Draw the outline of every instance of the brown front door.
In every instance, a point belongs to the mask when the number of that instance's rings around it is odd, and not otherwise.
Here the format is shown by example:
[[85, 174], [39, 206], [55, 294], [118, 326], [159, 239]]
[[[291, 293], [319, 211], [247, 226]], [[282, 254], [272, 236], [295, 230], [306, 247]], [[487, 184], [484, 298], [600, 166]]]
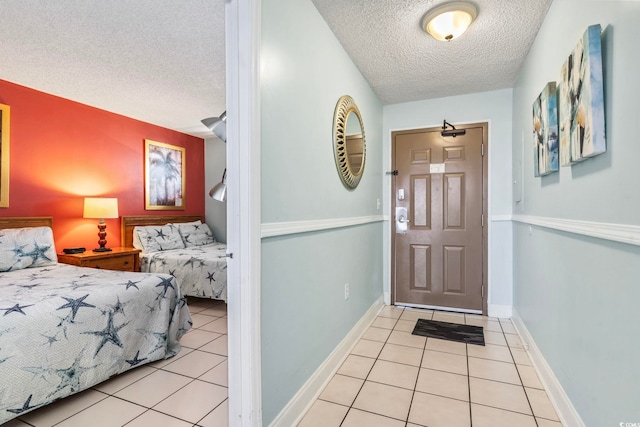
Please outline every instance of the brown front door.
[[486, 279], [486, 234], [484, 226], [487, 195], [487, 162], [483, 154], [487, 147], [487, 123], [457, 126], [466, 130], [466, 135], [443, 137], [439, 128], [392, 132], [393, 168], [399, 172], [394, 177], [392, 201], [393, 226], [392, 251], [393, 268], [392, 289], [394, 304], [400, 304], [448, 308], [487, 312], [483, 286]]

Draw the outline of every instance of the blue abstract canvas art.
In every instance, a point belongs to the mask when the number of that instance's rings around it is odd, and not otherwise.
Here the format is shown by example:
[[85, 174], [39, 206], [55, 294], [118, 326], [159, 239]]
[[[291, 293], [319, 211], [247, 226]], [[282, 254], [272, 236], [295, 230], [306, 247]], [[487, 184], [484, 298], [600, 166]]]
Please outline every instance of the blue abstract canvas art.
[[597, 24], [588, 27], [584, 34], [562, 67], [562, 81], [560, 85], [560, 119], [561, 159], [562, 166], [567, 166], [606, 152], [603, 76], [602, 59], [601, 26]]
[[543, 176], [559, 170], [558, 124], [556, 85], [555, 82], [551, 82], [546, 85], [544, 89], [533, 104], [533, 122], [534, 144], [534, 176]]

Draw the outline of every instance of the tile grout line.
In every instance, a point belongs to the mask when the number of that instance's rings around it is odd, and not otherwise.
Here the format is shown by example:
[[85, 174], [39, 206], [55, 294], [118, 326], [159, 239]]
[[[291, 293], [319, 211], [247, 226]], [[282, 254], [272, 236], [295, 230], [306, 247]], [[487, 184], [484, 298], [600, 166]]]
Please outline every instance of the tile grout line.
[[[339, 426], [342, 426], [353, 406], [363, 387], [372, 371], [375, 364], [378, 360], [379, 356], [387, 342], [391, 333], [389, 333], [389, 334], [384, 342], [382, 347], [378, 353], [375, 359], [363, 381], [363, 382], [348, 408], [348, 409], [343, 418]], [[399, 319], [399, 317], [394, 324], [394, 328]], [[376, 315], [376, 319], [381, 316], [378, 315], [380, 314]], [[335, 373], [332, 379], [337, 375], [337, 372]], [[349, 353], [350, 356], [354, 353]], [[372, 327], [370, 324], [369, 328]], [[365, 338], [361, 338], [359, 339], [363, 339]], [[381, 414], [377, 414], [375, 415], [379, 415]], [[393, 329], [390, 330], [393, 331]], [[375, 318], [374, 321], [375, 323]], [[363, 357], [365, 356], [360, 356]]]
[[190, 423], [192, 421], [188, 421], [169, 414], [164, 413], [164, 412], [152, 409], [170, 397], [174, 395], [195, 381], [197, 380], [191, 377], [191, 380], [183, 386], [181, 387], [158, 402], [151, 406], [142, 405], [142, 404], [134, 402], [119, 396], [111, 395], [109, 396], [117, 399], [142, 407], [148, 410], [153, 410], [160, 413], [164, 415], [171, 416], [174, 418]]
[[[468, 356], [468, 349], [466, 355], [447, 351], [429, 349], [424, 347], [423, 351], [429, 351], [437, 353], [441, 353], [458, 356], [465, 356], [467, 360], [467, 366], [468, 370], [467, 374], [460, 374], [458, 373], [435, 368], [425, 368], [420, 365], [419, 369], [425, 369], [457, 375], [471, 377], [483, 380], [495, 382], [510, 385], [522, 385], [522, 383], [516, 383], [470, 375], [469, 367], [468, 364], [469, 358], [500, 363], [507, 365], [513, 365], [517, 367], [517, 365], [513, 363], [484, 357]], [[379, 359], [383, 361], [411, 367], [417, 367], [414, 365], [397, 361], [393, 361], [385, 359]], [[385, 342], [385, 344], [390, 344], [412, 349], [419, 349], [418, 347], [406, 346], [401, 344], [389, 343]], [[353, 378], [357, 378], [350, 375], [340, 374], [341, 375]], [[368, 341], [381, 343], [382, 341], [366, 340]], [[358, 355], [356, 356], [374, 359], [370, 357]], [[541, 389], [534, 387], [529, 387], [539, 390]], [[405, 387], [398, 387], [406, 389]], [[371, 381], [377, 383], [377, 381]], [[432, 392], [427, 394], [433, 394]]]
[[[146, 409], [141, 413], [122, 425], [125, 426], [149, 411], [153, 411], [158, 413], [193, 425], [197, 424], [190, 421], [179, 418], [171, 414], [167, 414], [163, 412], [152, 409], [168, 398], [174, 395], [188, 385], [198, 380], [208, 384], [213, 384], [222, 387], [229, 388], [224, 386], [199, 379], [199, 378], [225, 361], [219, 363], [196, 378], [163, 369], [168, 366], [177, 361], [178, 359], [172, 361], [161, 367], [152, 366], [153, 363], [160, 362], [166, 359], [161, 359], [141, 366], [146, 366], [154, 370], [153, 371], [118, 389], [112, 393], [108, 393], [95, 388], [98, 384], [74, 394], [76, 395], [89, 390], [102, 394], [104, 397], [93, 403], [83, 407], [72, 414], [57, 422], [55, 426], [68, 420], [106, 400], [110, 397], [129, 403], [141, 408]], [[188, 378], [191, 380], [182, 387], [164, 398], [162, 400], [151, 407], [116, 396], [115, 394], [151, 375], [160, 370]], [[200, 351], [207, 354], [217, 354], [198, 349], [208, 343], [195, 349], [184, 346], [181, 348], [190, 350], [189, 354], [195, 351]], [[34, 427], [34, 425], [22, 419], [22, 417], [16, 417], [17, 420], [27, 425]], [[225, 317], [217, 317], [202, 314], [209, 317], [213, 317], [212, 322]], [[196, 314], [213, 307], [207, 307], [194, 314]], [[211, 410], [213, 411], [221, 405], [224, 401]], [[228, 356], [219, 355], [227, 360]], [[193, 327], [193, 330], [200, 330], [200, 328]], [[217, 339], [227, 334], [225, 333], [216, 338]], [[132, 369], [124, 372], [130, 372], [134, 369]], [[225, 400], [228, 400], [228, 395]]]
[[[189, 378], [191, 381], [188, 382], [183, 386], [176, 390], [172, 393], [165, 397], [155, 404], [151, 406], [142, 405], [142, 404], [128, 400], [124, 398], [115, 395], [115, 393], [113, 394], [108, 394], [108, 397], [112, 397], [141, 407], [147, 409], [143, 413], [124, 424], [125, 425], [129, 423], [135, 419], [141, 416], [150, 410], [152, 410], [161, 414], [180, 420], [189, 423], [196, 424], [198, 423], [192, 423], [191, 421], [185, 420], [183, 419], [170, 414], [153, 409], [155, 407], [164, 401], [172, 396], [173, 396], [181, 390], [193, 383], [197, 380], [199, 380], [200, 376], [204, 375], [204, 373], [196, 378], [186, 375], [163, 369], [164, 368], [176, 362], [181, 359], [177, 359], [160, 368], [155, 368], [157, 373], [158, 369], [159, 370], [173, 374], [178, 375], [182, 377]], [[146, 377], [153, 374], [154, 373], [151, 373], [139, 379], [117, 391], [116, 392], [116, 393], [123, 390], [131, 385], [135, 384], [136, 383]], [[202, 351], [200, 350], [187, 347], [183, 347], [188, 349], [193, 350], [187, 354], [190, 354], [196, 351]], [[210, 369], [213, 369], [225, 361], [222, 361], [216, 365], [212, 368]], [[211, 384], [217, 385], [217, 384], [206, 382], [208, 381], [201, 380], [200, 381]], [[94, 405], [90, 405], [89, 407], [83, 409], [81, 412]], [[203, 350], [203, 352], [208, 354], [212, 354], [213, 353], [204, 352]], [[222, 338], [220, 337], [219, 337], [215, 339]], [[197, 329], [199, 328], [195, 328], [193, 329]], [[203, 346], [206, 345], [205, 343]], [[227, 388], [228, 390], [228, 387], [224, 387]], [[101, 399], [103, 400], [107, 399], [105, 398], [106, 399]], [[77, 412], [76, 414], [73, 415], [77, 415]], [[200, 419], [198, 422], [201, 421]], [[222, 334], [225, 335], [227, 334]], [[216, 339], [212, 340], [213, 341]]]
[[[472, 404], [471, 395], [471, 387], [470, 380], [471, 376], [469, 362], [469, 354], [468, 343], [465, 347], [466, 351], [467, 373], [468, 396], [469, 408], [469, 413], [470, 427], [473, 427]], [[467, 316], [465, 313], [464, 320], [467, 325]], [[483, 338], [484, 341], [484, 326], [482, 326]]]
[[[411, 390], [407, 388], [370, 380], [370, 376], [374, 367], [378, 361], [382, 361], [407, 366], [415, 367], [415, 365], [392, 360], [385, 360], [380, 357], [383, 350], [389, 344], [407, 348], [420, 349], [417, 347], [407, 346], [402, 344], [390, 343], [389, 340], [393, 332], [396, 331], [400, 320], [408, 320], [401, 318], [407, 311], [404, 307], [399, 317], [376, 316], [388, 319], [394, 319], [394, 326], [390, 329], [373, 326], [368, 326], [379, 329], [383, 329], [390, 332], [384, 341], [362, 338], [361, 339], [368, 341], [382, 343], [382, 347], [373, 358], [373, 362], [364, 379], [360, 378], [363, 382], [350, 405], [340, 405], [348, 408], [339, 425], [343, 425], [350, 411], [355, 409], [385, 418], [399, 420], [396, 418], [367, 410], [355, 408], [354, 404], [367, 381], [400, 389]], [[491, 378], [473, 377], [481, 380], [510, 385], [514, 385], [522, 387], [528, 402], [531, 413], [529, 414], [504, 408], [497, 406], [482, 404], [477, 405], [496, 409], [501, 411], [533, 417], [537, 427], [538, 421], [534, 413], [519, 371], [513, 353], [514, 348], [506, 340], [506, 336], [507, 332], [504, 331], [504, 325], [499, 321], [500, 327], [500, 335], [505, 341], [505, 345], [500, 347], [508, 347], [511, 362], [507, 362], [503, 360], [498, 360], [487, 357], [473, 357], [476, 359], [494, 362], [501, 362], [501, 364], [512, 365], [516, 368], [520, 384], [516, 384], [492, 379]], [[417, 384], [420, 376], [429, 338], [426, 338], [423, 347], [421, 348], [422, 352], [414, 385], [405, 423], [405, 427], [409, 424], [409, 418], [417, 391]], [[469, 345], [465, 344], [465, 356], [467, 364], [467, 375], [468, 395], [469, 415], [470, 425], [473, 425], [470, 378], [470, 363]], [[459, 355], [459, 353], [453, 353], [439, 349], [431, 351], [447, 354], [452, 354]], [[499, 332], [497, 331], [490, 331], [483, 325], [483, 332]], [[436, 371], [460, 375], [456, 373], [434, 369]], [[334, 375], [344, 375], [345, 377], [358, 378], [348, 375], [335, 373]], [[435, 396], [446, 397], [436, 393], [428, 393]], [[464, 324], [467, 324], [467, 318], [465, 313]], [[424, 317], [429, 317], [428, 313], [424, 313]], [[369, 357], [351, 354], [352, 355], [362, 357]], [[429, 314], [433, 318], [434, 312]], [[418, 319], [412, 319], [414, 323]], [[455, 400], [463, 401], [459, 399], [451, 398]], [[332, 403], [336, 402], [326, 401]]]
[[[196, 381], [204, 382], [208, 384], [212, 384], [217, 385], [203, 380], [199, 380], [199, 376], [198, 378], [189, 377], [185, 375], [180, 374], [176, 374], [190, 379], [191, 381], [188, 382], [183, 386], [179, 388], [153, 405], [149, 406], [143, 405], [139, 403], [131, 401], [122, 397], [117, 396], [113, 395], [109, 395], [109, 397], [113, 397], [120, 400], [142, 407], [148, 410], [152, 410], [162, 414], [188, 423], [197, 424], [187, 420], [177, 417], [174, 415], [153, 409], [158, 405], [174, 395]], [[222, 402], [212, 409], [213, 411], [225, 401]], [[223, 387], [225, 386], [218, 385], [218, 386]], [[227, 397], [225, 400], [228, 400], [228, 395]], [[87, 406], [83, 411], [88, 408]], [[201, 420], [197, 421], [200, 422]], [[171, 371], [166, 371], [169, 372]], [[92, 406], [94, 405], [89, 405]]]
[[[200, 314], [209, 317], [213, 317], [212, 320], [193, 329], [206, 332], [217, 333], [221, 335], [193, 350], [194, 351], [201, 351], [206, 353], [225, 357], [225, 360], [216, 365], [195, 379], [200, 379], [204, 375], [208, 373], [219, 366], [223, 363], [228, 361], [228, 355], [222, 355], [205, 351], [199, 349], [225, 336], [228, 336], [228, 330], [224, 333], [206, 330], [201, 328], [213, 322], [226, 317], [226, 313], [224, 316], [215, 316], [202, 313], [205, 311], [213, 307], [208, 307], [193, 314]], [[196, 426], [217, 409], [226, 402], [228, 402], [228, 385], [224, 386], [220, 384], [210, 383], [219, 386], [227, 388], [227, 398], [222, 401], [195, 423], [177, 418], [178, 419], [192, 424], [192, 426]], [[200, 380], [208, 383], [208, 381]]]
[[[110, 394], [98, 391], [99, 390], [94, 390], [106, 395], [107, 396], [85, 407], [71, 415], [63, 419], [52, 425], [52, 427], [61, 423], [69, 419], [83, 411], [101, 402], [111, 396]], [[35, 426], [35, 424], [31, 424], [18, 418], [21, 421], [31, 426]]]
[[[179, 418], [172, 415], [157, 411], [151, 408], [145, 407], [146, 410], [137, 416], [123, 424], [122, 427], [126, 426], [150, 411], [152, 411], [161, 414], [165, 416], [169, 416], [171, 418], [181, 421], [190, 423], [192, 423], [185, 420]], [[141, 406], [143, 405], [139, 405], [137, 406]], [[131, 403], [133, 402], [128, 402]]]
[[228, 395], [227, 398], [214, 407], [214, 408], [201, 418], [201, 419], [194, 423], [192, 423], [194, 426], [199, 425], [200, 421], [201, 422], [217, 409], [226, 402], [228, 402]]
[[[522, 388], [528, 403], [531, 410], [531, 416], [538, 427], [538, 423], [536, 418], [524, 385], [519, 371], [512, 352], [512, 347], [507, 343], [507, 347], [517, 373], [521, 384], [515, 384], [497, 380], [478, 377], [473, 376], [473, 378], [505, 384], [512, 385], [520, 385]], [[479, 405], [513, 413], [525, 415], [530, 415], [524, 413], [508, 409], [495, 406], [477, 403]], [[471, 407], [471, 395], [470, 377], [471, 379], [470, 370], [468, 371], [469, 389], [469, 402]], [[506, 339], [504, 328], [502, 326], [502, 322], [499, 322], [502, 335], [506, 342]], [[510, 364], [509, 362], [504, 362], [496, 360], [490, 359], [483, 359], [486, 360], [491, 360], [496, 362], [500, 362]], [[471, 356], [467, 356], [467, 365], [469, 358]], [[492, 332], [498, 332], [496, 331], [489, 331]], [[484, 326], [483, 331], [484, 333]]]
[[[538, 422], [534, 412], [528, 395], [526, 391], [526, 389], [522, 380], [522, 377], [517, 367], [517, 365], [515, 359], [513, 355], [512, 349], [510, 345], [508, 345], [509, 351], [510, 354], [519, 379], [528, 404], [531, 411], [531, 414], [534, 420], [536, 427], [538, 427]], [[503, 326], [502, 328], [502, 323], [500, 323], [500, 326], [503, 332], [503, 335], [505, 335], [504, 330]], [[506, 335], [505, 337], [504, 336], [506, 342]], [[507, 340], [507, 344], [509, 344], [508, 342]]]
[[[506, 362], [492, 359], [469, 356], [468, 351], [468, 344], [466, 344], [467, 373], [469, 392], [469, 399], [467, 403], [469, 403], [470, 411], [471, 411], [471, 396], [470, 378], [476, 378], [481, 380], [494, 382], [502, 384], [511, 385], [520, 385], [525, 388], [520, 378], [521, 384], [515, 384], [497, 380], [484, 378], [481, 377], [471, 376], [468, 362], [470, 357], [477, 359], [494, 361], [495, 362], [499, 362], [507, 364], [511, 364], [510, 362]], [[477, 405], [496, 409], [512, 413], [524, 415], [530, 415], [525, 413], [512, 410], [496, 406], [488, 405], [487, 404], [475, 403]], [[507, 345], [510, 354], [513, 361], [513, 364], [517, 371], [517, 365], [511, 351], [511, 347]], [[462, 375], [447, 371], [443, 371], [438, 369], [427, 368], [440, 372], [444, 372], [453, 374], [458, 375]], [[463, 401], [459, 399], [456, 399], [445, 396], [439, 395], [441, 394], [427, 393], [436, 396], [445, 397], [456, 400]], [[457, 353], [443, 352], [443, 353], [460, 355]], [[493, 333], [498, 331], [494, 331], [486, 330]], [[483, 325], [483, 334], [485, 329]], [[436, 350], [429, 350], [432, 351], [438, 351]], [[505, 347], [504, 345], [499, 347]], [[502, 330], [502, 326], [500, 323], [501, 328]], [[425, 347], [425, 351], [427, 350]]]
[[[425, 353], [428, 337], [425, 337], [424, 347], [423, 345], [422, 353], [418, 367], [418, 371], [414, 385], [410, 402], [405, 422], [405, 426], [408, 426], [410, 416], [412, 407], [416, 392], [418, 380], [421, 373], [422, 363], [424, 359]], [[431, 320], [433, 317], [433, 312], [431, 315]], [[417, 324], [418, 319], [414, 320]]]
[[[91, 388], [82, 391], [73, 395], [67, 396], [70, 397], [76, 395], [76, 396], [81, 393], [85, 391], [90, 390], [98, 392], [105, 395], [105, 397], [89, 405], [84, 407], [76, 412], [61, 420], [52, 425], [52, 427], [61, 423], [96, 405], [101, 402], [111, 397], [115, 397], [114, 395]], [[23, 422], [29, 425], [33, 426], [33, 425], [19, 418], [18, 419]], [[142, 405], [137, 404], [135, 405], [143, 407]], [[134, 381], [136, 382], [140, 380]], [[125, 388], [127, 387], [122, 387]]]

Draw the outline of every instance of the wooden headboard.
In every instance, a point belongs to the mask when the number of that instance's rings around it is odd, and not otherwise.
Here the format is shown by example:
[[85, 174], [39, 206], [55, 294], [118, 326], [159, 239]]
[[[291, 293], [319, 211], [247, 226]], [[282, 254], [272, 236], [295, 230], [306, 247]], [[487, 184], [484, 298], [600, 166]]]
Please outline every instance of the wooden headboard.
[[52, 228], [53, 222], [52, 217], [0, 217], [0, 229], [20, 228], [29, 227], [37, 227], [46, 226]]
[[125, 247], [133, 247], [133, 229], [137, 226], [162, 225], [169, 223], [173, 223], [190, 222], [200, 220], [205, 223], [205, 217], [201, 215], [147, 215], [143, 216], [123, 216], [121, 222], [121, 245]]

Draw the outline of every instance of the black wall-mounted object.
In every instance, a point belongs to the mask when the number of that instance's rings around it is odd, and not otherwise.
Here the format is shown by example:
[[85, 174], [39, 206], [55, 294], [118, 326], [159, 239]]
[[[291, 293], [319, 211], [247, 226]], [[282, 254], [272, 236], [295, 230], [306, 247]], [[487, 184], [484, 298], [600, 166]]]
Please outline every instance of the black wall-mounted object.
[[83, 247], [78, 247], [74, 248], [64, 248], [63, 251], [66, 254], [74, 254], [83, 253], [87, 250]]
[[[441, 136], [446, 137], [450, 136], [455, 137], [459, 135], [463, 135], [467, 132], [466, 131], [465, 129], [457, 129], [452, 125], [446, 121], [446, 118], [443, 122], [442, 130], [441, 132]], [[448, 126], [451, 129], [447, 129]]]

